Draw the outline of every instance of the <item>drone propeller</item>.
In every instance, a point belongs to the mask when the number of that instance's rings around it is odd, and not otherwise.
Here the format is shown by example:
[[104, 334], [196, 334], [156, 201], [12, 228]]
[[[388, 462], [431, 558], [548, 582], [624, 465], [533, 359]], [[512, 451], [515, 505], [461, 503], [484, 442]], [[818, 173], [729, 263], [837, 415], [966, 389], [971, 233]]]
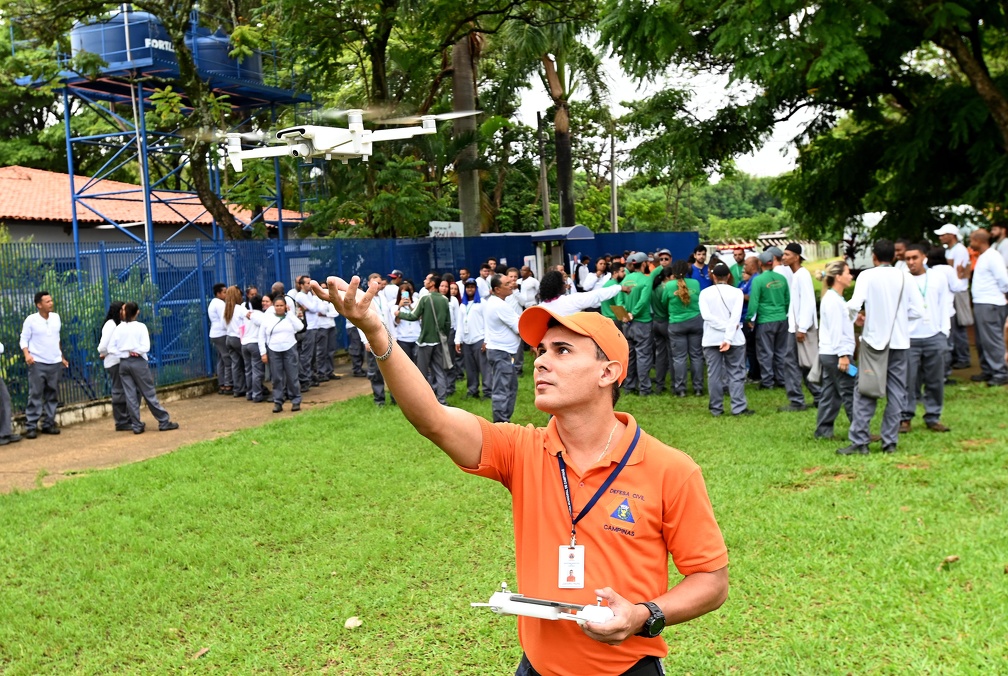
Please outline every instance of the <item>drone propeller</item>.
[[177, 134], [188, 140], [210, 143], [216, 143], [225, 141], [229, 138], [237, 138], [249, 144], [259, 144], [269, 139], [271, 135], [269, 133], [260, 131], [250, 132], [229, 132], [217, 129], [202, 127], [197, 128], [185, 128], [179, 129]]
[[390, 118], [376, 121], [379, 124], [393, 125], [400, 124], [414, 124], [422, 122], [424, 119], [445, 120], [455, 119], [474, 116], [479, 114], [483, 111], [474, 110], [470, 111], [457, 111], [445, 113], [419, 116], [419, 115], [401, 117], [397, 118]]
[[373, 106], [375, 107], [342, 109], [328, 108], [317, 110], [314, 113], [315, 120], [319, 122], [329, 120], [341, 119], [347, 117], [351, 114], [356, 113], [360, 114], [364, 117], [380, 117], [391, 112], [391, 107]]

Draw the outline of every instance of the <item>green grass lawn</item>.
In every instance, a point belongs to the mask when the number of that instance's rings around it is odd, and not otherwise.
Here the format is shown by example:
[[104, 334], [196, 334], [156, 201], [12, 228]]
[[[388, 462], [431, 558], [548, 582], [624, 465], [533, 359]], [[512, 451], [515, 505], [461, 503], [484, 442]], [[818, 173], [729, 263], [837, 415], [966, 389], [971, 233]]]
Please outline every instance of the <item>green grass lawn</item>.
[[[408, 674], [511, 674], [520, 656], [514, 620], [469, 607], [470, 601], [485, 601], [503, 579], [515, 586], [509, 495], [499, 484], [460, 473], [438, 449], [412, 431], [396, 408], [378, 409], [361, 397], [133, 465], [86, 475], [46, 489], [0, 497], [0, 671], [11, 674], [128, 672]], [[689, 453], [703, 468], [713, 504], [730, 550], [731, 591], [728, 602], [713, 615], [668, 630], [668, 673], [1005, 673], [1008, 657], [1008, 447], [1003, 388], [950, 387], [945, 418], [953, 433], [911, 432], [894, 456], [839, 457], [833, 443], [812, 440], [815, 412], [777, 413], [783, 393], [749, 391], [753, 419], [710, 418], [704, 398], [625, 398], [620, 402], [651, 434]], [[546, 416], [531, 407], [531, 381], [524, 377], [515, 421], [545, 424]], [[474, 402], [468, 407], [489, 417], [489, 402]], [[350, 615], [364, 622], [357, 630], [343, 628]]]

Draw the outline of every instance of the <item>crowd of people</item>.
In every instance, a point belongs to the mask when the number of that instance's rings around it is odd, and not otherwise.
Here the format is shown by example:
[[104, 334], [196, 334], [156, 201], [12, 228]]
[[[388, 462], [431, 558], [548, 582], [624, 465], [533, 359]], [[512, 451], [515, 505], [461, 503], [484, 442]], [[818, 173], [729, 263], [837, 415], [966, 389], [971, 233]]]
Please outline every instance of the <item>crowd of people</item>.
[[[502, 269], [493, 258], [481, 265], [478, 277], [468, 271], [428, 273], [419, 289], [398, 270], [369, 276], [381, 288], [374, 303], [392, 338], [417, 365], [442, 404], [455, 390], [456, 381], [466, 380], [466, 396], [490, 398], [493, 422], [510, 422], [528, 346], [521, 341], [518, 322], [525, 308], [540, 306], [561, 317], [585, 311], [598, 312], [616, 324], [629, 344], [629, 360], [620, 393], [647, 397], [670, 391], [674, 397], [707, 396], [710, 415], [754, 415], [744, 391], [747, 383], [764, 390], [783, 389], [779, 412], [798, 412], [816, 407], [815, 439], [833, 440], [835, 422], [842, 409], [850, 423], [849, 442], [838, 454], [867, 453], [869, 443], [881, 441], [882, 452], [895, 452], [900, 434], [910, 432], [921, 403], [925, 428], [934, 432], [950, 431], [941, 419], [945, 385], [954, 382], [951, 371], [970, 367], [969, 345], [961, 349], [966, 327], [974, 325], [981, 372], [971, 378], [995, 386], [1008, 384], [1008, 326], [1004, 296], [1008, 289], [1008, 229], [975, 230], [967, 251], [954, 224], [935, 231], [943, 246], [922, 242], [879, 240], [873, 248], [874, 267], [861, 272], [856, 285], [848, 263], [832, 260], [820, 274], [821, 292], [818, 297], [799, 242], [758, 252], [739, 248], [708, 263], [708, 248], [699, 245], [688, 259], [674, 261], [668, 249], [580, 258], [570, 271], [559, 265], [537, 279], [529, 267]], [[387, 398], [381, 373], [363, 333], [356, 331], [352, 338], [362, 344], [376, 405], [384, 406]], [[860, 356], [884, 352], [884, 362], [870, 362], [866, 373], [857, 374], [855, 326], [862, 327]], [[880, 434], [872, 435], [867, 428], [880, 398], [886, 401]]]
[[[250, 284], [243, 293], [240, 287], [216, 283], [213, 288], [214, 297], [208, 305], [209, 337], [217, 353], [216, 371], [220, 395], [246, 399], [257, 403], [272, 400], [274, 413], [282, 412], [284, 404], [289, 401], [293, 412], [300, 411], [303, 394], [313, 387], [341, 378], [334, 371], [334, 356], [338, 346], [336, 324], [338, 314], [332, 304], [322, 301], [310, 292], [310, 277], [303, 275], [296, 279], [294, 292], [288, 292], [283, 282], [274, 282], [269, 293], [261, 294], [256, 286]], [[354, 359], [354, 376], [363, 377], [359, 360]], [[264, 385], [267, 381], [273, 386], [271, 391]]]
[[[833, 439], [834, 423], [842, 409], [850, 422], [849, 444], [838, 453], [867, 453], [870, 442], [881, 441], [883, 452], [894, 452], [901, 433], [910, 432], [921, 403], [925, 428], [937, 432], [949, 431], [941, 419], [945, 390], [954, 370], [971, 366], [967, 328], [973, 325], [981, 371], [971, 378], [995, 386], [1008, 384], [1008, 327], [1005, 298], [1008, 287], [1008, 229], [998, 226], [972, 233], [968, 250], [953, 224], [934, 231], [941, 243], [878, 240], [873, 247], [874, 266], [855, 278], [845, 261], [832, 261], [824, 268], [819, 299], [798, 242], [757, 252], [738, 248], [709, 262], [707, 248], [699, 245], [686, 260], [674, 260], [668, 249], [580, 258], [570, 270], [558, 265], [537, 278], [529, 266], [503, 268], [491, 257], [472, 275], [469, 269], [427, 275], [418, 287], [398, 269], [368, 277], [381, 287], [374, 305], [396, 343], [419, 368], [442, 405], [464, 380], [465, 397], [490, 399], [493, 422], [509, 422], [513, 413], [528, 345], [521, 341], [518, 320], [525, 309], [538, 305], [561, 317], [584, 311], [601, 313], [618, 327], [629, 344], [629, 362], [619, 392], [644, 397], [670, 392], [674, 397], [707, 396], [710, 415], [753, 415], [744, 390], [747, 382], [763, 390], [783, 389], [780, 411], [795, 412], [817, 407], [815, 439]], [[276, 413], [288, 402], [298, 412], [305, 391], [339, 377], [333, 370], [339, 312], [311, 291], [311, 278], [301, 275], [290, 293], [280, 281], [267, 292], [218, 283], [208, 307], [209, 337], [217, 355], [218, 393], [257, 402], [272, 401]], [[157, 398], [147, 360], [151, 340], [134, 303], [113, 302], [110, 307], [97, 349], [110, 379], [115, 430], [143, 433], [140, 406], [145, 401], [163, 431], [177, 428]], [[30, 373], [24, 437], [60, 433], [55, 421], [58, 382], [66, 363], [59, 343], [60, 321], [48, 291], [36, 293], [37, 312], [25, 318], [20, 343]], [[391, 403], [374, 353], [362, 332], [346, 321], [352, 376], [369, 379], [376, 405]], [[22, 439], [11, 431], [10, 395], [0, 379], [0, 446]], [[862, 326], [860, 354], [884, 352], [884, 360], [857, 374], [855, 325]], [[867, 426], [881, 397], [886, 399], [880, 435], [871, 435]]]

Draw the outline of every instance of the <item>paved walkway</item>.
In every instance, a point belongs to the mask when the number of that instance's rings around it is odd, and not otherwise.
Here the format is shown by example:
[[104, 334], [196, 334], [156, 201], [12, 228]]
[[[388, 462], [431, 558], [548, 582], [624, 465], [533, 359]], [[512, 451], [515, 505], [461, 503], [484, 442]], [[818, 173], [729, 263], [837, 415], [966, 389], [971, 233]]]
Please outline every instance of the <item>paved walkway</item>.
[[[157, 423], [144, 406], [142, 415], [147, 431], [141, 435], [114, 431], [111, 417], [63, 427], [59, 436], [41, 435], [36, 439], [0, 446], [0, 493], [52, 485], [58, 481], [88, 470], [108, 468], [169, 453], [184, 445], [225, 436], [237, 430], [259, 426], [272, 420], [293, 416], [288, 402], [282, 414], [272, 414], [272, 402], [255, 403], [215, 394], [190, 399], [166, 402], [165, 407], [181, 429], [164, 433], [157, 431]], [[343, 377], [311, 389], [303, 396], [302, 411], [371, 392], [368, 379], [351, 377], [348, 364], [337, 364], [337, 372]]]

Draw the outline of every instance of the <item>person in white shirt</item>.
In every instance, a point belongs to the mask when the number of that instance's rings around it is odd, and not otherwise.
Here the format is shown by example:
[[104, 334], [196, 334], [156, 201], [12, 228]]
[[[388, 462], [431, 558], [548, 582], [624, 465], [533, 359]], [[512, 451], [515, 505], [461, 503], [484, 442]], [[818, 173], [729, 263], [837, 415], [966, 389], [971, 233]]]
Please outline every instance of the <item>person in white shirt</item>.
[[299, 377], [299, 365], [296, 334], [303, 329], [303, 323], [287, 305], [286, 296], [280, 295], [273, 300], [274, 315], [264, 315], [258, 342], [261, 361], [270, 365], [272, 375], [274, 414], [282, 411], [285, 398], [292, 402], [292, 411], [299, 411], [302, 398]]
[[526, 308], [534, 306], [538, 303], [538, 298], [540, 287], [540, 283], [533, 275], [532, 269], [526, 265], [521, 268], [520, 272], [521, 276], [520, 291], [524, 298], [524, 305]]
[[784, 276], [788, 283], [789, 289], [793, 278], [793, 272], [791, 268], [783, 263], [783, 252], [778, 246], [771, 246], [764, 250], [770, 252], [773, 257], [772, 270]]
[[[526, 306], [524, 297], [520, 292], [520, 280], [519, 271], [516, 267], [511, 267], [506, 270], [506, 276], [511, 280], [512, 286], [512, 293], [507, 297], [506, 301], [519, 316], [523, 313]], [[524, 359], [527, 346], [524, 342], [521, 342], [518, 350], [515, 355], [514, 366], [519, 377], [524, 374]]]
[[301, 393], [307, 392], [312, 386], [318, 386], [321, 382], [317, 376], [319, 365], [316, 360], [319, 335], [319, 315], [327, 310], [321, 303], [310, 291], [311, 278], [307, 275], [302, 275], [296, 279], [297, 293], [293, 296], [299, 310], [294, 314], [299, 314], [303, 319], [306, 328], [302, 335], [299, 346], [299, 375]]
[[604, 257], [601, 257], [596, 260], [594, 271], [587, 274], [582, 285], [582, 292], [588, 292], [601, 287], [609, 280], [611, 276], [607, 271], [608, 265]]
[[[131, 428], [134, 434], [142, 434], [145, 430], [145, 425], [140, 418], [140, 397], [144, 399], [151, 413], [158, 422], [160, 432], [178, 429], [180, 425], [172, 420], [158, 399], [147, 356], [151, 347], [149, 332], [145, 324], [136, 320], [140, 309], [136, 303], [128, 302], [123, 307], [123, 320], [115, 329], [110, 340], [109, 353], [119, 357], [119, 368], [126, 399]], [[235, 287], [238, 292], [240, 301], [241, 291]]]
[[336, 319], [339, 315], [332, 304], [315, 298], [318, 310], [317, 317], [318, 324], [316, 342], [315, 355], [316, 377], [319, 382], [327, 382], [341, 379], [341, 376], [335, 373], [333, 358], [337, 347]]
[[462, 302], [457, 311], [457, 327], [455, 337], [455, 351], [462, 355], [467, 384], [466, 398], [480, 398], [480, 381], [482, 381], [483, 398], [489, 398], [492, 390], [489, 361], [486, 353], [483, 310], [485, 305], [478, 293], [476, 280], [471, 278], [465, 282], [465, 289]]
[[927, 428], [935, 432], [948, 432], [949, 428], [940, 422], [943, 408], [947, 343], [951, 323], [952, 297], [946, 276], [939, 270], [926, 269], [926, 246], [918, 244], [907, 244], [904, 256], [907, 268], [922, 299], [924, 312], [922, 317], [909, 321], [910, 341], [908, 375], [908, 394], [901, 419], [900, 433], [911, 432], [911, 422], [915, 415], [920, 383], [924, 386], [923, 404], [925, 409], [924, 420]]
[[451, 362], [448, 366], [446, 375], [448, 379], [447, 397], [453, 395], [456, 390], [456, 382], [462, 378], [463, 368], [461, 356], [455, 351], [458, 311], [461, 305], [459, 288], [450, 272], [445, 274], [439, 286], [439, 292], [447, 298], [449, 303], [450, 324], [449, 331], [449, 345], [451, 353]]
[[909, 240], [900, 238], [896, 240], [894, 244], [895, 248], [895, 259], [893, 267], [898, 270], [904, 271], [908, 270], [908, 266], [905, 260], [905, 255], [907, 248], [911, 243]]
[[222, 395], [228, 395], [233, 393], [233, 381], [231, 369], [231, 362], [227, 349], [227, 328], [223, 316], [226, 302], [225, 298], [227, 285], [222, 283], [216, 283], [213, 287], [214, 298], [210, 301], [207, 311], [209, 323], [209, 338], [217, 354], [216, 369], [215, 367], [218, 382], [218, 393]]
[[846, 262], [839, 259], [828, 264], [824, 270], [818, 341], [822, 381], [822, 389], [814, 435], [816, 439], [833, 440], [834, 424], [842, 407], [849, 421], [853, 421], [853, 401], [856, 378], [850, 373], [851, 363], [855, 350], [854, 325], [849, 313], [843, 294], [853, 281], [853, 276]]
[[970, 268], [970, 254], [960, 240], [959, 228], [953, 224], [946, 224], [934, 231], [945, 248], [947, 261], [957, 273], [957, 281], [951, 286], [957, 311], [956, 317], [953, 321], [950, 334], [951, 350], [951, 368], [956, 370], [970, 368], [971, 360], [967, 327], [973, 325], [969, 323], [968, 313], [958, 311], [962, 308], [968, 308], [970, 304], [969, 282], [968, 275], [964, 274]]
[[1006, 321], [1006, 300], [1005, 295], [1008, 291], [1008, 270], [999, 252], [990, 245], [990, 235], [985, 229], [979, 229], [970, 234], [970, 248], [979, 254], [972, 275], [971, 287], [977, 345], [981, 360], [981, 375], [987, 382], [988, 386], [999, 386], [1008, 384], [1008, 368], [1003, 357], [1002, 331]]
[[121, 378], [119, 371], [119, 358], [115, 355], [109, 353], [109, 346], [112, 335], [116, 327], [122, 320], [124, 303], [114, 300], [110, 305], [103, 325], [98, 347], [98, 352], [109, 379], [114, 426], [116, 431], [132, 431], [131, 425]]
[[505, 300], [513, 291], [513, 281], [505, 276], [495, 275], [490, 278], [491, 296], [485, 301], [484, 314], [484, 327], [487, 356], [490, 365], [492, 386], [491, 395], [493, 422], [509, 422], [516, 402], [518, 387], [518, 377], [514, 364], [514, 357], [521, 344], [518, 323], [519, 316]]
[[1002, 256], [1008, 267], [1008, 223], [997, 223], [992, 223], [990, 228], [991, 238], [991, 246], [997, 250]]
[[488, 262], [481, 265], [479, 272], [479, 276], [476, 280], [479, 293], [481, 298], [488, 299], [491, 294], [491, 290], [489, 280], [492, 270]]
[[262, 363], [258, 345], [260, 331], [264, 315], [262, 308], [263, 299], [255, 291], [248, 299], [244, 313], [245, 320], [244, 327], [240, 340], [245, 371], [246, 393], [246, 399], [258, 403], [263, 401], [266, 393], [263, 384], [265, 372], [264, 364]]
[[[866, 343], [876, 350], [889, 348], [888, 365], [886, 376], [886, 401], [881, 428], [882, 449], [884, 453], [896, 452], [900, 419], [907, 395], [907, 388], [910, 339], [909, 334], [909, 321], [923, 316], [923, 303], [920, 294], [915, 291], [914, 282], [908, 273], [893, 268], [894, 246], [890, 240], [879, 240], [873, 245], [874, 268], [863, 271], [858, 277], [848, 309], [852, 316], [857, 316], [864, 307], [862, 346]], [[855, 388], [852, 420], [849, 432], [850, 445], [837, 450], [838, 455], [869, 454], [869, 426], [877, 406], [877, 399], [863, 394]]]
[[606, 287], [596, 285], [592, 291], [584, 292], [566, 293], [566, 283], [561, 272], [552, 270], [544, 274], [539, 286], [540, 304], [546, 307], [555, 314], [564, 316], [601, 307], [602, 302], [615, 298], [621, 291], [629, 291], [630, 287], [625, 287], [618, 285], [613, 285]]
[[226, 346], [231, 369], [233, 390], [233, 396], [237, 398], [247, 396], [246, 371], [244, 361], [241, 338], [245, 328], [245, 314], [242, 304], [243, 295], [240, 288], [236, 285], [227, 288], [225, 295], [225, 307], [223, 315], [223, 319], [226, 329]]
[[[819, 378], [818, 341], [818, 322], [814, 287], [810, 272], [802, 266], [803, 252], [801, 245], [795, 242], [787, 243], [782, 256], [782, 261], [792, 274], [790, 281], [790, 297], [788, 313], [789, 347], [792, 358], [785, 363], [787, 368], [799, 368], [807, 388], [813, 396], [813, 405], [818, 407], [821, 395], [821, 389], [818, 383]], [[787, 406], [788, 411], [794, 407]]]
[[419, 298], [415, 291], [412, 280], [403, 280], [399, 285], [393, 304], [389, 307], [393, 322], [389, 327], [392, 331], [392, 336], [411, 360], [416, 364], [418, 359], [418, 340], [420, 335], [421, 327], [419, 322], [400, 320], [398, 316], [400, 311], [412, 312], [416, 309]]
[[387, 282], [383, 284], [381, 291], [385, 300], [385, 306], [391, 310], [397, 303], [397, 299], [399, 292], [399, 287], [403, 280], [403, 274], [401, 270], [397, 269], [393, 269], [387, 276]]
[[583, 292], [589, 290], [584, 286], [591, 272], [589, 265], [591, 260], [589, 256], [583, 255], [579, 262], [575, 262], [571, 276], [572, 280], [572, 284], [575, 292]]
[[61, 321], [59, 315], [53, 311], [54, 303], [49, 291], [38, 291], [33, 300], [38, 311], [25, 318], [21, 332], [19, 344], [28, 367], [29, 389], [26, 411], [26, 438], [35, 439], [39, 431], [44, 434], [59, 434], [60, 430], [56, 425], [55, 417], [58, 400], [58, 387], [63, 369], [70, 366], [63, 355], [60, 342]]
[[[20, 441], [23, 438], [18, 434], [13, 433], [12, 428], [12, 405], [8, 389], [2, 377], [0, 377], [0, 446]], [[0, 355], [4, 354], [4, 346], [0, 342]]]
[[708, 374], [709, 410], [713, 416], [718, 417], [724, 413], [724, 397], [726, 388], [730, 398], [732, 415], [751, 415], [755, 412], [748, 407], [744, 386], [746, 374], [745, 361], [745, 340], [741, 325], [744, 294], [730, 283], [731, 274], [727, 265], [718, 262], [711, 270], [713, 285], [700, 292], [698, 302], [704, 325], [702, 343]]
[[[362, 342], [367, 362], [366, 376], [370, 380], [375, 405], [383, 408], [386, 404], [385, 382], [380, 370], [373, 350], [364, 333], [354, 326], [348, 321], [348, 331], [355, 331]], [[378, 273], [371, 273], [368, 278], [368, 283], [373, 282], [379, 287], [372, 303], [372, 307], [392, 337], [393, 325], [393, 320], [389, 302], [385, 293], [385, 289], [392, 288], [398, 292], [399, 287], [389, 283]]]

